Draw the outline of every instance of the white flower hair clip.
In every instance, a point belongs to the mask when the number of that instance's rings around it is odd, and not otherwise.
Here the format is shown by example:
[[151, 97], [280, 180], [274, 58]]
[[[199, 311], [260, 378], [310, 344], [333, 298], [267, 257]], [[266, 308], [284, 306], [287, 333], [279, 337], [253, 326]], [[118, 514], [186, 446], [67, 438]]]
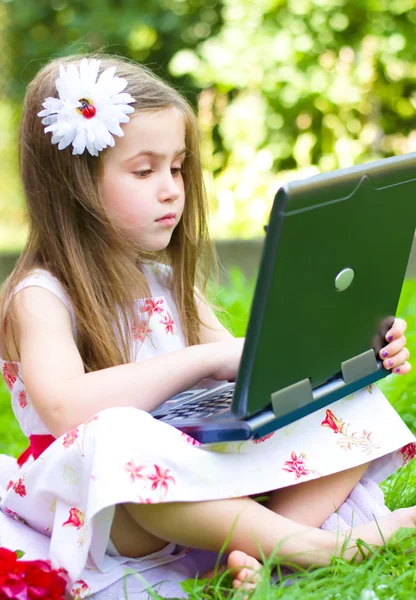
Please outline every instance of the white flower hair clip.
[[98, 156], [98, 152], [109, 146], [114, 146], [115, 142], [113, 135], [122, 137], [124, 133], [119, 124], [129, 122], [128, 114], [134, 112], [134, 108], [128, 104], [135, 101], [129, 93], [122, 93], [128, 82], [122, 78], [114, 76], [117, 67], [111, 67], [102, 72], [97, 82], [100, 60], [94, 59], [90, 60], [83, 58], [79, 68], [74, 64], [70, 64], [66, 69], [61, 64], [60, 69], [60, 75], [56, 82], [59, 98], [48, 97], [43, 103], [44, 110], [39, 112], [37, 116], [42, 117], [42, 124], [46, 125], [44, 133], [52, 132], [52, 141], [61, 150], [72, 144], [73, 148], [73, 154], [82, 154], [86, 148], [91, 155]]

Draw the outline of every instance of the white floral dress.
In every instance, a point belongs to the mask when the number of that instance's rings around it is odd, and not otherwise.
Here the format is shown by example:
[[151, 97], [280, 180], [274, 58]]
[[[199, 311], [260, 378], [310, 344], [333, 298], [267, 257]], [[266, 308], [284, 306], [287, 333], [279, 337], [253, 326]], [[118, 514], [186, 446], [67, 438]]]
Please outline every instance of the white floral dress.
[[[111, 408], [102, 411], [81, 425], [55, 440], [40, 419], [25, 389], [20, 363], [0, 360], [3, 376], [11, 392], [13, 410], [26, 436], [32, 440], [31, 449], [21, 457], [19, 469], [11, 479], [0, 506], [4, 513], [50, 536], [49, 558], [54, 566], [66, 568], [74, 585], [73, 597], [82, 597], [105, 587], [123, 577], [125, 564], [131, 565], [131, 559], [106, 554], [115, 505], [124, 502], [150, 503], [213, 500], [256, 494], [298, 483], [344, 470], [372, 461], [365, 476], [379, 482], [416, 454], [413, 435], [377, 387], [373, 385], [258, 440], [215, 444], [204, 446], [171, 426], [136, 408]], [[150, 317], [148, 329], [132, 328], [131, 334], [140, 350], [135, 356], [136, 361], [184, 348], [184, 340], [177, 311], [170, 292], [160, 281], [160, 270], [147, 266], [145, 270], [152, 296], [140, 307]], [[39, 286], [49, 289], [65, 303], [72, 316], [73, 332], [76, 337], [76, 325], [72, 308], [59, 282], [47, 271], [37, 270], [18, 285], [16, 291], [29, 286]], [[179, 559], [185, 551], [170, 544], [161, 552], [133, 561], [136, 570], [141, 571]], [[146, 394], [146, 389], [138, 389], [138, 394]]]

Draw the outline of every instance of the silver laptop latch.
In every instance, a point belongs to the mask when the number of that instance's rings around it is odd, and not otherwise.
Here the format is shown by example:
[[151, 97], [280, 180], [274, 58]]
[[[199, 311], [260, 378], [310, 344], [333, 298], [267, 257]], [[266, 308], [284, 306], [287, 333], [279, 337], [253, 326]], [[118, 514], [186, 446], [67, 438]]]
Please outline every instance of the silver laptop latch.
[[309, 378], [308, 378], [271, 394], [271, 402], [273, 410], [276, 417], [279, 417], [308, 404], [314, 399], [313, 395], [312, 386]]
[[342, 362], [341, 367], [342, 376], [346, 384], [352, 383], [379, 370], [376, 359], [375, 353], [373, 349], [371, 349], [357, 356]]

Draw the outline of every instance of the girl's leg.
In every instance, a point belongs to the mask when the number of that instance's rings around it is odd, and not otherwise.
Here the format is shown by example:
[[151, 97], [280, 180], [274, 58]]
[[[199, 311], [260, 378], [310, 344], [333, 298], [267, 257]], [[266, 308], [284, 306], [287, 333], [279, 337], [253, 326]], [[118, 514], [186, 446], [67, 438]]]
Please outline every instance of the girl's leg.
[[110, 537], [118, 552], [123, 556], [134, 558], [145, 556], [152, 553], [160, 550], [167, 545], [167, 542], [153, 535], [133, 520], [127, 512], [123, 504], [118, 504], [116, 508], [114, 517], [110, 533]]
[[387, 541], [399, 527], [416, 527], [416, 508], [400, 509], [382, 518], [377, 523], [370, 523], [352, 528], [351, 536], [340, 533], [335, 533], [304, 526], [279, 515], [248, 497], [214, 501], [152, 504], [124, 504], [126, 510], [136, 523], [153, 535], [160, 539], [195, 548], [219, 552], [227, 538], [229, 539], [226, 551], [240, 550], [259, 560], [272, 554], [279, 545], [278, 554], [289, 558], [291, 562], [300, 566], [321, 565], [328, 564], [332, 555], [340, 553], [344, 542], [347, 540], [347, 549], [343, 555], [348, 559], [356, 554], [355, 541], [359, 537], [368, 544], [379, 545], [383, 543], [378, 527]]
[[[298, 523], [314, 527], [320, 527], [325, 520], [343, 503], [363, 476], [368, 467], [369, 463], [339, 473], [271, 492], [269, 500], [265, 506], [275, 512]], [[227, 567], [234, 575], [233, 586], [238, 589], [242, 586], [247, 590], [253, 589], [260, 580], [258, 571], [261, 566], [256, 559], [240, 551], [235, 550], [229, 555]], [[214, 572], [203, 574], [203, 577], [213, 577]]]
[[366, 464], [334, 474], [273, 491], [266, 505], [269, 509], [278, 514], [301, 524], [313, 527], [320, 527], [329, 516], [340, 507], [363, 476], [370, 463]]
[[[143, 528], [129, 516], [123, 504], [116, 506], [115, 514], [112, 525], [110, 536], [113, 543], [120, 554], [126, 556], [134, 558], [147, 555], [163, 548], [167, 542], [151, 534]], [[233, 585], [237, 589], [244, 585], [244, 589], [248, 590], [253, 589], [260, 580], [258, 573], [261, 565], [257, 560], [240, 551], [233, 551], [228, 558], [227, 565], [218, 570], [214, 570], [200, 575], [200, 578], [206, 578], [210, 579], [225, 569], [229, 569], [234, 576]]]

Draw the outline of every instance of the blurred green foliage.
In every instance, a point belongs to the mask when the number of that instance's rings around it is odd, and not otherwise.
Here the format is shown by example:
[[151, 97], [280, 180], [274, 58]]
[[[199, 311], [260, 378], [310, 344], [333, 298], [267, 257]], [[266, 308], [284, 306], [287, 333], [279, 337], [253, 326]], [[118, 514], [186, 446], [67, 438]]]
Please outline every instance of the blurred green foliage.
[[16, 117], [26, 85], [37, 71], [49, 58], [76, 52], [102, 49], [143, 62], [180, 89], [194, 105], [198, 113], [208, 189], [214, 201], [213, 232], [218, 237], [259, 235], [268, 215], [275, 191], [284, 181], [381, 157], [416, 150], [415, 88], [416, 74], [416, 50], [413, 40], [416, 23], [416, 0], [295, 0], [141, 0], [140, 4], [132, 0], [6, 0], [0, 1], [0, 43], [3, 86], [0, 90], [0, 178], [2, 185], [0, 199], [0, 220], [9, 224], [0, 233], [8, 234], [22, 223], [22, 199], [16, 183], [16, 168], [10, 157], [14, 151]]

